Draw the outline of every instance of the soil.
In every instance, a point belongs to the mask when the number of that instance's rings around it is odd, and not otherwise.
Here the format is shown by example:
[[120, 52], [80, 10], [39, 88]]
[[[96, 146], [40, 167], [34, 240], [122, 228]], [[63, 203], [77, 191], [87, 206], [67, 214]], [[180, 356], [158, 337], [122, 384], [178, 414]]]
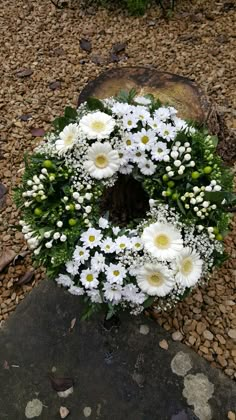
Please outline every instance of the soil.
[[[4, 321], [31, 289], [45, 276], [43, 267], [32, 272], [33, 268], [30, 254], [17, 226], [20, 214], [12, 200], [14, 187], [20, 182], [23, 169], [23, 154], [34, 149], [54, 118], [62, 113], [65, 105], [76, 106], [79, 94], [86, 84], [106, 69], [137, 65], [151, 67], [188, 77], [198, 83], [216, 105], [218, 111], [225, 119], [234, 146], [236, 129], [235, 60], [234, 55], [236, 44], [235, 32], [236, 10], [233, 2], [223, 1], [179, 0], [171, 20], [164, 19], [159, 7], [155, 6], [142, 17], [131, 17], [121, 10], [108, 11], [102, 8], [82, 7], [79, 1], [72, 1], [73, 8], [57, 9], [47, 0], [37, 2], [21, 0], [5, 0], [1, 6], [0, 15], [1, 40], [0, 51], [2, 59], [0, 97], [1, 118], [0, 123], [0, 187], [0, 253], [5, 259], [0, 276], [1, 295], [0, 300], [0, 321]], [[158, 315], [157, 320], [166, 330], [174, 331], [173, 338], [184, 342], [232, 378], [236, 375], [236, 314], [235, 295], [236, 259], [235, 243], [236, 221], [232, 223], [233, 232], [224, 240], [231, 257], [221, 269], [216, 271], [207, 285], [196, 290], [193, 294], [177, 307], [173, 314]], [[225, 150], [226, 155], [232, 155], [232, 151]]]

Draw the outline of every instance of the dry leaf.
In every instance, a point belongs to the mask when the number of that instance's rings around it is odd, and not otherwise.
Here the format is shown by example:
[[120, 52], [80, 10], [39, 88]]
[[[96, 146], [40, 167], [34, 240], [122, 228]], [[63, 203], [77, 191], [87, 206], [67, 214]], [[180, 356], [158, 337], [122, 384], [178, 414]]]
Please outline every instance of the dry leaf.
[[83, 37], [80, 41], [80, 46], [82, 50], [89, 52], [91, 52], [92, 48], [92, 45], [90, 41], [84, 38]]
[[60, 413], [60, 417], [63, 419], [67, 417], [69, 415], [70, 411], [65, 407], [61, 406], [59, 411]]
[[34, 271], [28, 271], [22, 276], [21, 276], [17, 282], [17, 285], [21, 285], [28, 284], [33, 279], [34, 275]]
[[0, 272], [7, 266], [11, 263], [11, 261], [15, 258], [16, 254], [13, 250], [7, 249], [2, 253], [2, 254], [0, 258]]
[[45, 134], [45, 130], [42, 128], [32, 128], [31, 131], [32, 136], [37, 137], [43, 137]]
[[32, 117], [32, 115], [30, 114], [24, 114], [19, 117], [20, 120], [25, 122], [31, 119]]
[[22, 78], [31, 76], [33, 73], [33, 71], [29, 68], [25, 68], [27, 69], [21, 69], [17, 70], [16, 75], [18, 76], [16, 77]]
[[12, 265], [14, 266], [22, 259], [28, 254], [31, 252], [29, 251], [24, 251], [16, 255], [13, 261]]
[[163, 341], [162, 339], [159, 343], [160, 348], [167, 350], [168, 348], [168, 342], [167, 341], [163, 339]]
[[127, 43], [123, 42], [125, 43], [117, 43], [113, 44], [112, 48], [111, 53], [117, 54], [125, 50], [125, 49], [127, 45]]
[[76, 318], [73, 318], [71, 322], [71, 323], [69, 331], [72, 331], [76, 323]]
[[67, 377], [63, 378], [57, 378], [51, 375], [49, 375], [49, 378], [51, 382], [52, 387], [55, 391], [59, 392], [63, 392], [73, 388], [73, 379]]

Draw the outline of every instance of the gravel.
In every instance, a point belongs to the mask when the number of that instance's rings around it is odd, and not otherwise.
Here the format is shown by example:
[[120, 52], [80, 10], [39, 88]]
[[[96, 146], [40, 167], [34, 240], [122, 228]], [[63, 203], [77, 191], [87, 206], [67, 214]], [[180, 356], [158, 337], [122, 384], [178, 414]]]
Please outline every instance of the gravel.
[[[23, 170], [23, 153], [32, 151], [53, 119], [61, 113], [66, 105], [75, 106], [80, 92], [87, 82], [105, 70], [116, 66], [145, 65], [186, 76], [197, 81], [209, 96], [217, 103], [219, 111], [224, 115], [228, 127], [234, 134], [236, 130], [236, 98], [232, 87], [235, 83], [235, 62], [233, 53], [236, 43], [234, 31], [235, 9], [226, 7], [227, 1], [180, 1], [171, 20], [165, 21], [157, 5], [140, 18], [132, 17], [121, 11], [109, 12], [105, 9], [81, 9], [79, 1], [74, 4], [74, 9], [57, 10], [49, 0], [32, 2], [5, 0], [0, 10], [1, 52], [2, 64], [0, 71], [0, 108], [1, 112], [0, 127], [0, 171], [1, 175], [0, 202], [0, 255], [9, 250], [21, 255], [0, 273], [0, 322], [6, 319], [24, 297], [45, 276], [43, 267], [37, 268], [31, 283], [17, 285], [18, 281], [32, 269], [32, 262], [21, 233], [16, 229], [20, 214], [12, 200], [13, 188], [19, 183]], [[236, 220], [232, 224], [233, 231], [225, 241], [231, 257], [220, 270], [215, 271], [209, 283], [195, 291], [170, 314], [155, 314], [159, 323], [177, 337], [231, 377], [235, 376], [236, 360], [236, 318], [235, 291], [236, 257], [235, 245]], [[91, 46], [91, 51], [82, 48], [81, 39], [87, 40]]]

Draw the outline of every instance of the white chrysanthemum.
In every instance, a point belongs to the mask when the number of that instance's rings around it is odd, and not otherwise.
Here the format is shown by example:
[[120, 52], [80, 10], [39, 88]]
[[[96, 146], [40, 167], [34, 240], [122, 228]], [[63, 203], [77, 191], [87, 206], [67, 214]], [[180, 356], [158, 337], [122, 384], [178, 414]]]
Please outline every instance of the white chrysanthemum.
[[69, 287], [73, 286], [73, 282], [71, 278], [67, 275], [63, 274], [59, 274], [58, 278], [56, 278], [56, 280], [57, 284], [62, 285], [65, 287]]
[[156, 138], [156, 135], [154, 131], [152, 130], [147, 130], [143, 128], [142, 129], [142, 130], [133, 135], [135, 141], [137, 144], [137, 145], [140, 150], [150, 150], [150, 149], [154, 142]]
[[108, 282], [107, 281], [104, 285], [103, 289], [104, 291], [104, 297], [109, 301], [110, 301], [115, 304], [120, 303], [120, 302], [122, 298], [122, 286], [118, 284], [112, 284]]
[[55, 146], [57, 150], [59, 155], [62, 155], [73, 147], [75, 143], [79, 136], [79, 128], [77, 124], [68, 124], [59, 135], [59, 139], [55, 142]]
[[103, 240], [101, 244], [100, 245], [101, 250], [106, 253], [111, 253], [115, 251], [116, 247], [115, 243], [113, 242], [111, 238], [108, 237], [107, 239]]
[[95, 271], [100, 272], [104, 270], [106, 266], [105, 262], [105, 258], [104, 255], [97, 252], [96, 252], [94, 256], [92, 257], [91, 262], [91, 268]]
[[80, 246], [76, 246], [73, 256], [73, 258], [77, 264], [84, 263], [90, 256], [89, 251], [87, 249]]
[[72, 285], [74, 286], [71, 286], [68, 290], [68, 292], [72, 294], [77, 296], [81, 296], [84, 295], [85, 292], [84, 292], [83, 288], [76, 286]]
[[168, 107], [161, 107], [157, 109], [154, 114], [154, 117], [159, 120], [164, 121], [164, 122], [169, 119], [171, 115], [170, 111]]
[[97, 287], [99, 283], [98, 279], [97, 278], [98, 274], [92, 270], [88, 269], [81, 271], [80, 280], [81, 282], [86, 289], [92, 289]]
[[85, 247], [93, 248], [97, 246], [100, 242], [102, 238], [101, 230], [98, 230], [94, 228], [89, 228], [87, 231], [83, 232], [80, 238], [82, 242], [83, 242]]
[[130, 113], [126, 115], [125, 114], [123, 118], [123, 122], [124, 128], [126, 128], [129, 132], [132, 129], [137, 127], [138, 119], [136, 116]]
[[166, 223], [161, 223], [157, 222], [157, 223], [152, 224], [145, 228], [142, 235], [142, 239], [144, 246], [144, 248], [148, 251], [155, 257], [162, 260], [171, 260], [176, 257], [183, 247], [183, 240], [180, 231], [170, 224]]
[[149, 176], [154, 174], [156, 170], [156, 166], [151, 160], [147, 159], [144, 159], [138, 163], [138, 167], [139, 167], [142, 174]]
[[96, 139], [100, 140], [106, 138], [108, 138], [111, 133], [114, 129], [115, 125], [115, 120], [110, 116], [105, 113], [99, 111], [97, 112], [91, 113], [86, 115], [82, 117], [79, 123], [79, 126], [88, 139]]
[[98, 222], [100, 228], [102, 229], [106, 229], [109, 225], [109, 223], [107, 219], [102, 217], [101, 217]]
[[112, 283], [121, 284], [123, 283], [123, 279], [124, 279], [127, 273], [125, 268], [121, 265], [123, 264], [110, 264], [106, 269], [106, 273], [108, 282]]
[[89, 298], [90, 298], [93, 303], [102, 303], [102, 300], [101, 295], [99, 291], [100, 290], [95, 289], [91, 289], [93, 290], [87, 290], [87, 294]]
[[140, 305], [141, 304], [146, 300], [146, 295], [142, 292], [140, 290], [137, 286], [131, 283], [124, 286], [123, 289], [122, 294], [124, 299], [129, 302]]
[[176, 258], [175, 265], [175, 270], [177, 271], [176, 276], [176, 280], [182, 285], [187, 287], [191, 287], [195, 285], [201, 277], [202, 273], [203, 260], [202, 260], [197, 252], [188, 247], [186, 247], [181, 251], [180, 255]]
[[87, 159], [84, 163], [84, 167], [89, 173], [93, 178], [100, 179], [111, 177], [119, 168], [120, 164], [119, 155], [117, 151], [112, 149], [111, 145], [107, 142], [104, 143], [96, 142], [88, 149]]
[[120, 236], [115, 240], [116, 248], [116, 252], [118, 253], [123, 251], [128, 248], [129, 249], [131, 245], [131, 241], [127, 236], [123, 235], [121, 236]]
[[148, 110], [145, 107], [141, 106], [137, 106], [133, 112], [133, 113], [136, 117], [136, 118], [144, 123], [143, 126], [150, 118], [150, 114]]
[[133, 237], [131, 241], [131, 245], [133, 250], [138, 251], [142, 250], [143, 246], [143, 245], [142, 241], [140, 237]]
[[149, 295], [162, 297], [167, 295], [173, 288], [175, 283], [173, 278], [172, 273], [169, 269], [165, 267], [160, 264], [146, 264], [142, 267], [137, 275], [137, 283], [141, 290]]
[[151, 100], [146, 97], [142, 96], [136, 96], [135, 98], [135, 102], [141, 105], [149, 105], [151, 104]]
[[163, 141], [159, 141], [155, 143], [154, 144], [152, 147], [151, 154], [153, 159], [158, 161], [162, 161], [164, 158], [164, 156], [168, 155], [170, 150], [167, 147], [166, 143], [162, 142]]
[[132, 111], [132, 106], [126, 103], [122, 103], [116, 102], [112, 107], [112, 112], [120, 117], [124, 115], [125, 114], [130, 113], [131, 109]]
[[161, 137], [167, 141], [174, 140], [175, 137], [177, 132], [176, 128], [174, 127], [169, 123], [165, 124], [161, 124], [159, 128], [158, 132]]
[[66, 271], [73, 276], [76, 276], [74, 275], [78, 274], [78, 268], [79, 270], [80, 261], [78, 265], [76, 261], [75, 263], [75, 260], [72, 261], [70, 261], [66, 262]]

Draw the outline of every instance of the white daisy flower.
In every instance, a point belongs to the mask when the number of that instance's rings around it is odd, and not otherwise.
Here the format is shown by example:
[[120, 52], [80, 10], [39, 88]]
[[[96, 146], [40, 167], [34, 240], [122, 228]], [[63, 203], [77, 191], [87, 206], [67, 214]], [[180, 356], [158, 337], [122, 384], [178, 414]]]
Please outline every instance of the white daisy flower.
[[177, 271], [176, 276], [176, 280], [182, 285], [186, 287], [191, 287], [195, 285], [201, 277], [202, 273], [203, 260], [202, 260], [197, 252], [186, 246], [181, 252], [179, 256], [177, 256], [175, 263], [175, 270]]
[[146, 295], [142, 292], [140, 292], [140, 290], [136, 285], [132, 284], [128, 284], [123, 287], [122, 295], [125, 300], [132, 303], [140, 305], [141, 304], [146, 300]]
[[154, 118], [160, 120], [164, 122], [170, 118], [171, 114], [169, 108], [165, 107], [161, 107], [157, 109], [154, 114]]
[[154, 142], [156, 138], [156, 135], [154, 131], [152, 130], [147, 130], [143, 128], [142, 129], [142, 130], [134, 134], [134, 139], [139, 149], [144, 151], [146, 150], [150, 150], [150, 149]]
[[137, 283], [141, 290], [151, 296], [157, 296], [162, 297], [167, 295], [173, 288], [175, 284], [174, 277], [173, 279], [172, 273], [169, 269], [165, 267], [160, 264], [145, 264], [140, 270], [137, 276]]
[[67, 272], [73, 276], [76, 276], [74, 275], [78, 274], [78, 270], [79, 266], [75, 260], [73, 261], [68, 261], [66, 264], [66, 268]]
[[87, 290], [87, 295], [91, 300], [94, 303], [102, 303], [102, 300], [101, 295], [99, 291], [100, 290], [95, 289], [91, 289], [93, 290]]
[[119, 226], [114, 226], [112, 229], [114, 235], [118, 235], [118, 234], [120, 231], [121, 230]]
[[116, 252], [118, 253], [123, 251], [131, 246], [131, 239], [124, 235], [121, 236], [119, 236], [115, 241], [116, 248]]
[[151, 104], [151, 100], [149, 98], [142, 96], [136, 96], [135, 98], [135, 102], [141, 105], [149, 105]]
[[183, 240], [180, 232], [175, 226], [168, 223], [161, 223], [157, 222], [152, 224], [145, 228], [142, 235], [142, 239], [145, 249], [149, 252], [155, 257], [162, 260], [171, 260], [176, 257], [183, 247]]
[[141, 106], [136, 106], [134, 112], [133, 112], [137, 119], [141, 121], [146, 124], [146, 123], [150, 118], [150, 114], [149, 112], [145, 107]]
[[71, 278], [67, 275], [63, 274], [59, 274], [59, 275], [56, 279], [57, 284], [62, 285], [65, 287], [69, 287], [73, 286], [73, 282]]
[[73, 258], [77, 264], [83, 263], [89, 259], [90, 255], [88, 250], [87, 249], [80, 246], [76, 246], [73, 256]]
[[89, 228], [87, 231], [83, 232], [80, 238], [80, 239], [84, 244], [84, 246], [89, 248], [93, 248], [100, 244], [102, 237], [101, 230], [98, 230], [94, 228]]
[[119, 170], [120, 173], [126, 175], [132, 173], [133, 167], [131, 164], [127, 164], [125, 165], [120, 167]]
[[120, 302], [122, 298], [122, 286], [118, 284], [112, 284], [108, 282], [107, 281], [104, 285], [103, 289], [104, 291], [104, 297], [109, 301], [116, 304]]
[[108, 239], [105, 239], [101, 242], [100, 247], [101, 250], [106, 253], [113, 253], [115, 251], [116, 247], [115, 243], [113, 242], [111, 238], [106, 238]]
[[110, 264], [106, 269], [106, 273], [108, 282], [112, 283], [121, 284], [123, 283], [123, 279], [124, 279], [127, 273], [125, 268], [121, 265], [123, 264]]
[[175, 117], [172, 117], [172, 120], [174, 124], [177, 131], [181, 131], [186, 129], [188, 126], [186, 122], [180, 118], [177, 117], [177, 116], [173, 116]]
[[73, 285], [74, 286], [72, 286], [68, 289], [69, 290], [67, 291], [73, 295], [80, 296], [84, 295], [85, 292], [84, 292], [83, 288]]
[[159, 129], [159, 131], [158, 131], [160, 136], [167, 141], [174, 140], [175, 137], [177, 132], [175, 128], [169, 123], [167, 124], [162, 124]]
[[162, 142], [163, 141], [159, 141], [155, 143], [154, 143], [151, 150], [151, 154], [153, 159], [158, 161], [162, 161], [166, 155], [168, 155], [170, 150], [167, 147], [166, 143]]
[[97, 252], [96, 252], [94, 256], [91, 259], [91, 268], [95, 271], [100, 272], [104, 270], [106, 266], [105, 262], [105, 258], [104, 255]]
[[131, 150], [135, 149], [136, 145], [135, 138], [134, 140], [134, 135], [132, 133], [128, 132], [128, 134], [126, 131], [124, 138], [123, 136], [123, 141], [126, 148], [126, 149]]
[[90, 289], [97, 288], [97, 287], [99, 283], [98, 278], [97, 280], [98, 273], [97, 273], [90, 269], [86, 269], [81, 272], [80, 279], [81, 282], [86, 289]]
[[113, 114], [115, 114], [120, 117], [121, 117], [126, 114], [129, 114], [131, 112], [132, 108], [129, 104], [125, 103], [118, 103], [118, 102], [114, 104], [111, 109]]
[[87, 155], [87, 159], [84, 163], [84, 167], [89, 173], [93, 178], [100, 179], [111, 177], [119, 168], [120, 164], [119, 155], [117, 151], [112, 149], [111, 145], [107, 142], [104, 143], [96, 142], [88, 150]]
[[158, 132], [159, 128], [160, 127], [162, 123], [160, 119], [156, 118], [149, 118], [148, 123], [149, 126], [156, 132]]
[[79, 126], [76, 124], [68, 124], [59, 135], [59, 139], [55, 142], [56, 151], [57, 150], [59, 155], [62, 155], [72, 148], [74, 145], [79, 136]]
[[156, 170], [156, 166], [152, 161], [147, 159], [144, 159], [138, 163], [138, 167], [140, 168], [141, 173], [143, 173], [145, 175], [149, 176], [154, 174]]
[[132, 129], [137, 127], [138, 120], [136, 116], [131, 113], [128, 114], [123, 116], [123, 122], [124, 128], [128, 130], [129, 132]]
[[98, 222], [100, 228], [102, 229], [106, 229], [109, 225], [109, 223], [107, 219], [102, 217], [101, 217]]
[[143, 246], [143, 245], [142, 241], [140, 237], [133, 237], [131, 241], [132, 250], [133, 249], [137, 251], [138, 251], [142, 250]]
[[101, 140], [109, 137], [115, 126], [115, 121], [111, 116], [99, 111], [92, 113], [86, 115], [82, 117], [79, 123], [79, 126], [84, 134], [86, 135], [88, 139], [96, 139]]

